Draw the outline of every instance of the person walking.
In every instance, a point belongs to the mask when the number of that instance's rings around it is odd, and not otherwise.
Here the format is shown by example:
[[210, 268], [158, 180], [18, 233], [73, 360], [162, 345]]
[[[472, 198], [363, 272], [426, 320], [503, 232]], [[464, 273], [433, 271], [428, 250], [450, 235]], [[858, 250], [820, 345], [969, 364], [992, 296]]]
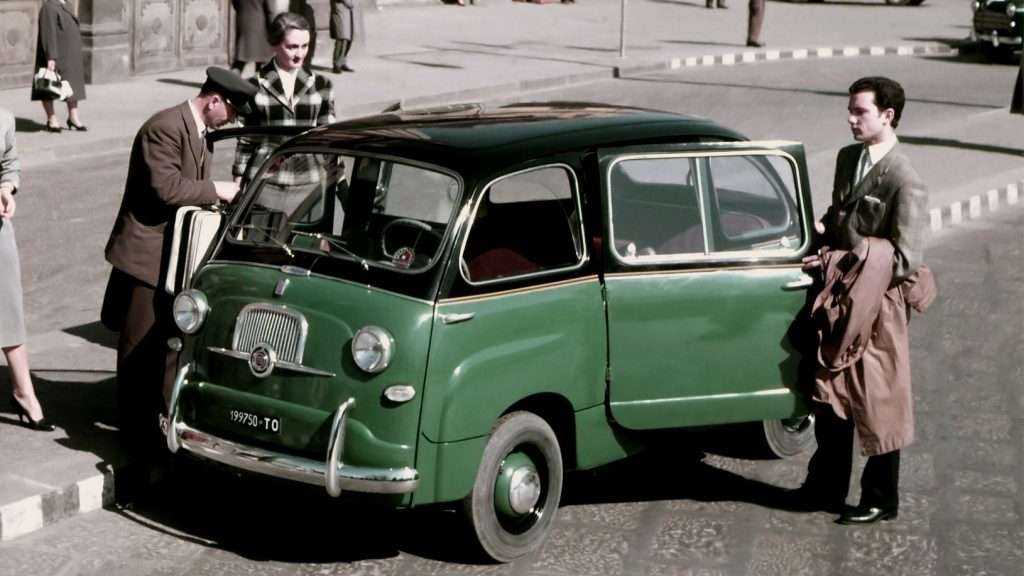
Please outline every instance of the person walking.
[[248, 69], [251, 68], [254, 73], [272, 57], [272, 51], [266, 37], [268, 24], [276, 14], [275, 9], [276, 3], [272, 4], [270, 0], [232, 0], [232, 5], [236, 12], [235, 29], [234, 57], [231, 69], [239, 75], [249, 75]]
[[[817, 450], [811, 458], [804, 484], [794, 492], [800, 508], [840, 513], [839, 524], [869, 524], [898, 517], [900, 450], [914, 439], [907, 325], [910, 305], [922, 312], [935, 296], [934, 281], [922, 262], [927, 223], [928, 191], [898, 142], [895, 131], [905, 105], [905, 92], [898, 82], [884, 77], [860, 78], [849, 87], [848, 121], [855, 143], [840, 150], [837, 158], [831, 206], [816, 227], [823, 247], [819, 254], [803, 258], [804, 270], [823, 270], [825, 285], [812, 306], [811, 317], [818, 329], [818, 363], [811, 400], [816, 419]], [[855, 431], [860, 440], [860, 452], [868, 457], [860, 481], [860, 502], [855, 508], [845, 508], [851, 476]]]
[[760, 34], [764, 18], [765, 4], [765, 0], [749, 0], [748, 9], [748, 22], [746, 46], [751, 47], [760, 48], [766, 45], [760, 41]]
[[[44, 68], [56, 72], [71, 85], [73, 93], [66, 101], [68, 112], [67, 127], [72, 130], [84, 131], [88, 128], [82, 123], [79, 113], [79, 102], [86, 99], [81, 35], [78, 20], [67, 0], [44, 0], [38, 13], [38, 29], [35, 59], [35, 69]], [[53, 96], [32, 91], [30, 100], [41, 101], [46, 117], [46, 129], [50, 132], [61, 132], [61, 126], [55, 112]]]
[[711, 0], [707, 0], [706, 5], [706, 9], [714, 9], [717, 3], [717, 8], [724, 9], [729, 9], [724, 0]]
[[12, 383], [11, 408], [28, 428], [39, 431], [52, 431], [56, 428], [44, 418], [41, 406], [35, 394], [29, 367], [24, 320], [20, 267], [12, 220], [16, 211], [15, 195], [20, 185], [20, 167], [16, 146], [14, 114], [0, 107], [0, 184], [0, 272], [0, 346], [6, 359]]
[[353, 72], [356, 71], [348, 65], [347, 59], [354, 39], [362, 36], [362, 14], [359, 0], [331, 0], [331, 13], [329, 29], [330, 37], [335, 40], [332, 63], [334, 73]]
[[[274, 58], [251, 79], [256, 91], [253, 101], [253, 112], [240, 120], [246, 126], [321, 126], [335, 121], [333, 84], [329, 78], [303, 67], [310, 41], [310, 23], [300, 15], [287, 12], [277, 16], [270, 25], [268, 37], [274, 51]], [[237, 143], [232, 173], [238, 185], [252, 180], [261, 163], [278, 143], [270, 139], [260, 141], [244, 138]], [[273, 196], [279, 196], [283, 204], [275, 207], [283, 209], [287, 205], [288, 185], [295, 184], [294, 175], [279, 171], [264, 185], [278, 188], [276, 195], [264, 188], [260, 198], [265, 201]]]
[[164, 250], [177, 207], [231, 203], [239, 190], [234, 182], [215, 182], [210, 179], [212, 151], [205, 144], [205, 133], [235, 121], [237, 115], [251, 113], [250, 100], [256, 89], [235, 73], [218, 67], [209, 67], [206, 80], [195, 98], [154, 114], [139, 129], [132, 146], [123, 198], [105, 249], [105, 258], [113, 266], [104, 297], [101, 319], [106, 328], [120, 332], [117, 353], [117, 395], [122, 435], [129, 449], [144, 454], [160, 441], [158, 417], [168, 404], [178, 353], [168, 348], [168, 339], [178, 335], [172, 319], [172, 297], [159, 288], [166, 261]]

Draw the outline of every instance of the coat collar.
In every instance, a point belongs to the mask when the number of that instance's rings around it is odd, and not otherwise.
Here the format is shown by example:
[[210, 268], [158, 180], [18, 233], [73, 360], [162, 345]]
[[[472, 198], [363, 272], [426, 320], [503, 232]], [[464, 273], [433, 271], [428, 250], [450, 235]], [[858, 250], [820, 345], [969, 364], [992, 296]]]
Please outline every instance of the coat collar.
[[[897, 158], [902, 154], [898, 140], [882, 159], [875, 163], [857, 186], [851, 190], [847, 190], [843, 204], [849, 204], [873, 192], [877, 187], [886, 173], [890, 170]], [[859, 160], [860, 146], [853, 148], [854, 152], [849, 155], [847, 170], [850, 175], [846, 182], [848, 186], [852, 186], [852, 182], [857, 169], [857, 164]]]
[[[285, 97], [282, 80], [275, 64], [273, 59], [259, 71], [258, 78], [259, 86], [263, 88], [286, 108], [294, 113], [292, 103]], [[314, 88], [315, 77], [301, 66], [296, 73], [296, 78], [294, 90], [294, 101], [298, 101], [301, 97]]]

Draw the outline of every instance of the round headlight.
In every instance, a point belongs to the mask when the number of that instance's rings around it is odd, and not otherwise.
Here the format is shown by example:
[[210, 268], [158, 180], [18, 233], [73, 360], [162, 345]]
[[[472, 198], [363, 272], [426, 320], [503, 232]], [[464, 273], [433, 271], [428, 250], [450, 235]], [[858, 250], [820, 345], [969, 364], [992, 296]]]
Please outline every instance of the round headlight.
[[1016, 12], [1017, 8], [1015, 4], [1011, 2], [1008, 2], [1005, 11], [1008, 17], [1013, 18]]
[[173, 317], [176, 325], [183, 333], [192, 334], [198, 331], [203, 324], [209, 311], [209, 307], [205, 296], [201, 291], [189, 289], [176, 296], [173, 303]]
[[352, 340], [351, 349], [354, 361], [361, 370], [373, 374], [379, 373], [389, 367], [393, 354], [393, 340], [390, 334], [383, 329], [375, 326], [366, 326], [357, 331]]

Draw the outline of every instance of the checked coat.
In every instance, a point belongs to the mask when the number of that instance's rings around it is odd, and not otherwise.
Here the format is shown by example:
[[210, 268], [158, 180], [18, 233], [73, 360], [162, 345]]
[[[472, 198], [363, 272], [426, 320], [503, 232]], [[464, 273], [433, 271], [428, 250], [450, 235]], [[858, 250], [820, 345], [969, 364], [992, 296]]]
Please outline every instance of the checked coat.
[[[293, 97], [290, 102], [285, 96], [283, 86], [274, 61], [265, 65], [250, 81], [257, 86], [257, 92], [253, 99], [253, 113], [240, 120], [245, 126], [302, 126], [315, 127], [335, 122], [333, 85], [330, 79], [302, 68], [297, 70]], [[264, 160], [285, 138], [260, 137], [240, 139], [237, 145], [235, 159], [232, 169], [233, 176], [242, 176], [245, 181], [252, 181]], [[288, 170], [278, 170], [270, 179], [271, 183], [284, 187], [295, 184], [306, 183], [320, 178], [319, 168], [311, 166], [309, 173], [298, 173]]]

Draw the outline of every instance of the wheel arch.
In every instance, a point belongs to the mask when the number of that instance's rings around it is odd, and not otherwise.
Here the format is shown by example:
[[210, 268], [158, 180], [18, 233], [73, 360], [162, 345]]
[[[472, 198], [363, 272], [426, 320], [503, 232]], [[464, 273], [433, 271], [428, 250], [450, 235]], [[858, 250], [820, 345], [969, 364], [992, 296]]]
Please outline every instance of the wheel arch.
[[555, 433], [562, 455], [564, 469], [572, 469], [576, 467], [577, 460], [576, 439], [576, 430], [573, 407], [570, 401], [563, 396], [552, 393], [540, 393], [519, 400], [500, 415], [503, 416], [511, 412], [522, 411], [533, 413], [545, 420]]

